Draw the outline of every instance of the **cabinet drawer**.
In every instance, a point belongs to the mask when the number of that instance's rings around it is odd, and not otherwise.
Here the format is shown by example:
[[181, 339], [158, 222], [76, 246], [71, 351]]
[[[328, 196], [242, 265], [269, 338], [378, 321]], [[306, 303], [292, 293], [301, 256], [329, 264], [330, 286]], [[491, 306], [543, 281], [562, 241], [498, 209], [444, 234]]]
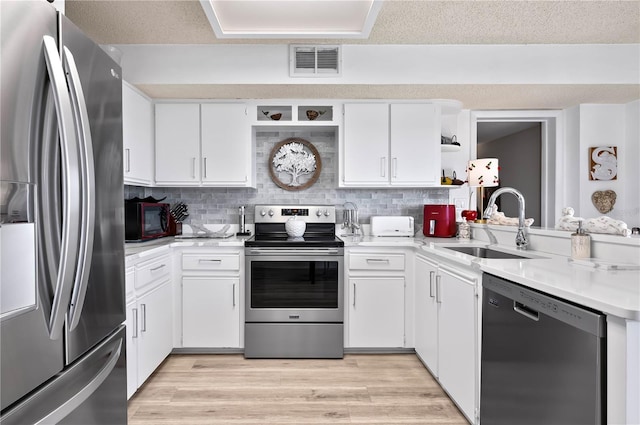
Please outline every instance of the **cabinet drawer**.
[[170, 256], [164, 255], [138, 264], [136, 267], [135, 284], [135, 288], [138, 289], [157, 281], [163, 280], [170, 276], [171, 266]]
[[182, 266], [183, 270], [207, 271], [224, 270], [240, 270], [240, 256], [237, 254], [184, 254], [182, 260]]
[[404, 254], [351, 254], [349, 257], [349, 270], [393, 270], [404, 271], [405, 267], [405, 258]]

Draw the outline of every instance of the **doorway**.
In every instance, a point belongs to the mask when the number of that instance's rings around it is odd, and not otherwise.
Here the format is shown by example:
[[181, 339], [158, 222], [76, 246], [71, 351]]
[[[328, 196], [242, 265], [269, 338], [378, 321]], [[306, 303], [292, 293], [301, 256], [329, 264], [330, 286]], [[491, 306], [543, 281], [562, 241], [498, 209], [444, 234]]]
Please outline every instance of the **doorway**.
[[[529, 125], [533, 128], [539, 125], [540, 133], [539, 142], [540, 150], [536, 158], [539, 163], [539, 174], [527, 177], [528, 173], [523, 172], [521, 177], [539, 180], [539, 193], [524, 194], [526, 202], [526, 218], [533, 217], [533, 208], [530, 212], [529, 204], [533, 207], [539, 200], [539, 220], [535, 219], [534, 226], [547, 227], [553, 227], [567, 196], [565, 185], [555, 186], [559, 176], [564, 176], [564, 167], [562, 159], [562, 152], [564, 144], [564, 137], [563, 112], [558, 110], [533, 110], [529, 111], [513, 110], [506, 111], [472, 111], [471, 116], [470, 130], [471, 150], [471, 158], [478, 158], [482, 157], [478, 150], [478, 128], [486, 123], [522, 125], [523, 131], [525, 126]], [[500, 166], [504, 171], [511, 170], [518, 170], [517, 166], [512, 166], [510, 157], [506, 157], [500, 162]], [[510, 186], [520, 190], [522, 186], [517, 180], [509, 182], [504, 181], [502, 186]], [[504, 212], [508, 216], [517, 216], [517, 206], [515, 215], [511, 212]], [[504, 197], [503, 203], [512, 202]], [[523, 154], [516, 156], [528, 158]], [[500, 180], [503, 179], [501, 170]]]
[[[500, 167], [499, 175], [500, 187], [512, 187], [520, 191], [526, 200], [525, 211], [526, 218], [533, 218], [536, 226], [541, 224], [541, 154], [542, 150], [541, 129], [541, 122], [517, 122], [477, 122], [477, 158], [498, 158]], [[498, 208], [508, 217], [518, 217], [518, 199], [510, 195], [499, 198]], [[487, 197], [492, 194], [494, 188], [486, 188]]]

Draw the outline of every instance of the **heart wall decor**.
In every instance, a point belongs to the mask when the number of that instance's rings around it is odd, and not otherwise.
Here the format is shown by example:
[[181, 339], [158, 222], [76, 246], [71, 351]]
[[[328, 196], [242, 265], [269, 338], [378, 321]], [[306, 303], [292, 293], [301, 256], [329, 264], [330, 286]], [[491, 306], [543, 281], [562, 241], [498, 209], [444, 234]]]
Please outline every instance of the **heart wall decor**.
[[616, 201], [617, 195], [615, 191], [611, 190], [606, 190], [604, 191], [596, 191], [592, 194], [591, 198], [592, 202], [598, 211], [603, 214], [610, 212], [613, 208]]

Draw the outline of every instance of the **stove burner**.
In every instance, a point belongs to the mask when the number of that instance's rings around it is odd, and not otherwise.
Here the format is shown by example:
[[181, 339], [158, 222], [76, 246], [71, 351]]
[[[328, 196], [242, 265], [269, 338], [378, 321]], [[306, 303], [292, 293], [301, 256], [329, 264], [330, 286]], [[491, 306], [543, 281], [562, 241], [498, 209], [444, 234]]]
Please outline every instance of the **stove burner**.
[[245, 247], [331, 247], [344, 247], [344, 241], [333, 234], [331, 235], [318, 235], [314, 234], [308, 235], [306, 234], [301, 237], [290, 237], [285, 234], [259, 235], [257, 234], [251, 238], [245, 241]]
[[[335, 207], [323, 205], [294, 206], [286, 205], [255, 205], [255, 235], [245, 241], [245, 247], [280, 247], [284, 248], [297, 247], [344, 247], [344, 242], [335, 235]], [[306, 222], [306, 231], [302, 237], [294, 238], [288, 236], [285, 229], [285, 222], [294, 216]]]

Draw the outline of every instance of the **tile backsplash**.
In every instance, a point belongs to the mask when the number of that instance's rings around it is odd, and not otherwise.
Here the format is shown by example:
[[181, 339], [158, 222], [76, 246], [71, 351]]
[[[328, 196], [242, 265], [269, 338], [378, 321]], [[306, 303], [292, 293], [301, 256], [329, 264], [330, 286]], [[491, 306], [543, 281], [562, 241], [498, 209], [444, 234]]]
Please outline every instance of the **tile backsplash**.
[[[165, 187], [150, 188], [125, 185], [125, 198], [152, 196], [156, 198], [166, 197], [165, 202], [172, 204], [181, 201], [188, 205], [190, 214], [185, 223], [202, 224], [237, 224], [238, 206], [246, 205], [247, 223], [253, 223], [253, 212], [255, 204], [316, 204], [335, 205], [337, 210], [337, 222], [341, 221], [343, 204], [348, 201], [355, 203], [358, 207], [360, 223], [369, 223], [371, 216], [382, 215], [406, 215], [414, 217], [416, 224], [422, 224], [423, 204], [449, 204], [449, 192], [445, 189], [338, 189], [338, 170], [337, 141], [333, 131], [282, 131], [278, 132], [256, 132], [256, 188]], [[322, 170], [318, 181], [308, 189], [299, 191], [287, 191], [279, 187], [271, 180], [267, 162], [272, 148], [279, 142], [290, 137], [302, 138], [312, 143], [319, 152], [322, 162]]]

